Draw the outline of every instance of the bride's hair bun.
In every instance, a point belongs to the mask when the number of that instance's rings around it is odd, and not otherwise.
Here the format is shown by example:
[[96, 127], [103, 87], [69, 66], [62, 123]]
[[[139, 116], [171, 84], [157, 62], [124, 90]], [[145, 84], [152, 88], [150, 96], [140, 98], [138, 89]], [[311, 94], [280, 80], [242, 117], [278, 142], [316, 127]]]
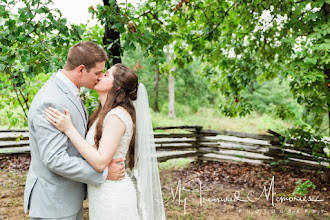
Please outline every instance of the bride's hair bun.
[[137, 84], [135, 89], [133, 91], [129, 92], [128, 97], [133, 101], [135, 101], [137, 98], [138, 84]]

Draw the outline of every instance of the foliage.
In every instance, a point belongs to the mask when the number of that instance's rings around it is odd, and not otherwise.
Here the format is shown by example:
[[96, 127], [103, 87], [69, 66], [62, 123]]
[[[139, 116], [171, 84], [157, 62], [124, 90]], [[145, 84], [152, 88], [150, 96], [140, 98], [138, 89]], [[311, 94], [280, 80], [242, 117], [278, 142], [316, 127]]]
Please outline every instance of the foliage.
[[28, 127], [27, 122], [24, 110], [28, 110], [28, 106], [38, 91], [42, 86], [49, 78], [52, 75], [48, 74], [41, 73], [31, 78], [27, 76], [24, 72], [22, 78], [23, 76], [24, 84], [18, 90], [23, 94], [25, 99], [27, 100], [26, 105], [23, 105], [24, 111], [20, 105], [19, 107], [19, 103], [23, 99], [19, 97], [18, 101], [15, 97], [17, 97], [12, 86], [11, 82], [6, 81], [8, 76], [3, 74], [0, 75], [0, 80], [4, 82], [4, 88], [0, 90], [0, 110], [6, 114], [1, 116], [2, 124], [8, 124], [10, 128], [11, 126], [16, 127]]
[[278, 76], [284, 78], [291, 78], [290, 89], [298, 103], [304, 107], [302, 119], [314, 118], [310, 123], [313, 128], [319, 127], [323, 120], [323, 115], [329, 112], [328, 104], [330, 98], [326, 82], [326, 71], [329, 67], [329, 27], [328, 4], [321, 0], [312, 2], [306, 1], [295, 2], [291, 1], [236, 1], [230, 2], [210, 0], [206, 1], [185, 1], [185, 5], [177, 6], [174, 16], [178, 22], [178, 35], [188, 45], [180, 53], [186, 54], [191, 49], [191, 56], [202, 56], [204, 62], [202, 74], [211, 77], [211, 87], [223, 93], [230, 101], [219, 106], [224, 113], [231, 116], [248, 114], [253, 108], [242, 94], [256, 82], [260, 83]]
[[[92, 7], [89, 8], [89, 12], [100, 21], [101, 25], [106, 27], [111, 31], [120, 33], [120, 38], [116, 39], [106, 39], [110, 42], [105, 45], [103, 41], [98, 43], [104, 47], [104, 49], [110, 52], [119, 45], [122, 53], [125, 59], [128, 53], [131, 61], [133, 56], [134, 58], [134, 51], [139, 50], [139, 57], [130, 63], [132, 68], [137, 71], [141, 82], [147, 84], [151, 84], [155, 78], [155, 74], [159, 71], [159, 65], [167, 60], [163, 51], [164, 47], [172, 41], [172, 37], [169, 32], [163, 31], [166, 30], [165, 24], [158, 20], [156, 15], [153, 10], [156, 6], [151, 7], [148, 3], [141, 8], [134, 8], [132, 4], [128, 3], [120, 3], [118, 4], [116, 0], [109, 0], [109, 5], [98, 5], [96, 8]], [[152, 67], [148, 69], [148, 80], [144, 80], [142, 75], [146, 76], [139, 71], [141, 64], [138, 62], [147, 63], [147, 67]], [[116, 61], [114, 60], [118, 58], [114, 56], [110, 56], [110, 60]], [[154, 87], [152, 86], [145, 85], [149, 88]], [[150, 103], [154, 103], [154, 100], [150, 100]], [[151, 15], [155, 20], [149, 18]], [[100, 34], [97, 39], [101, 39]], [[162, 94], [167, 94], [165, 93], [160, 93], [163, 99]], [[155, 24], [154, 21], [158, 21]]]
[[200, 60], [194, 60], [183, 68], [180, 68], [177, 72], [175, 79], [176, 80], [175, 85], [176, 101], [181, 104], [189, 106], [195, 112], [199, 111], [200, 106], [206, 106], [204, 107], [210, 106], [214, 107], [215, 100], [217, 95], [216, 93], [211, 91], [208, 87], [208, 80], [203, 78], [198, 74], [198, 70], [200, 65]]
[[299, 115], [302, 111], [301, 107], [295, 100], [289, 90], [289, 80], [281, 80], [275, 77], [275, 79], [263, 82], [264, 83], [255, 83], [250, 86], [248, 86], [246, 90], [241, 95], [246, 99], [248, 103], [250, 103], [254, 110], [260, 113], [272, 113], [277, 114], [280, 118], [287, 119], [295, 119], [295, 116]]
[[186, 168], [193, 162], [193, 159], [185, 158], [181, 158], [177, 159], [171, 159], [164, 162], [159, 163], [159, 168], [161, 171], [164, 170], [176, 170]]
[[[200, 106], [213, 106], [216, 95], [209, 90], [207, 80], [203, 80], [201, 76], [198, 75], [198, 69], [200, 64], [200, 60], [196, 60], [182, 68], [178, 69], [175, 74], [175, 99], [178, 104], [188, 106], [195, 112], [197, 112]], [[155, 58], [151, 56], [147, 57], [143, 57], [143, 48], [138, 45], [134, 51], [129, 50], [124, 53], [123, 62], [137, 72], [140, 82], [144, 83], [148, 91], [149, 101], [150, 106], [154, 105], [155, 98], [154, 89], [155, 73], [159, 68], [159, 63], [157, 63]], [[164, 70], [160, 77], [159, 88], [158, 87], [160, 108], [163, 109], [164, 113], [168, 111], [168, 78]], [[181, 108], [177, 106], [179, 112]]]
[[[157, 10], [158, 6], [156, 5], [152, 6], [148, 3], [141, 8], [135, 9], [131, 3], [123, 3], [117, 4], [117, 1], [113, 0], [109, 0], [110, 6], [104, 5], [98, 5], [96, 9], [90, 6], [89, 10], [101, 23], [102, 26], [108, 24], [110, 29], [117, 31], [121, 34], [121, 40], [124, 41], [121, 47], [123, 51], [131, 50], [135, 50], [137, 44], [140, 44], [144, 49], [147, 58], [149, 54], [158, 57], [164, 57], [163, 49], [172, 39], [170, 33], [166, 29], [166, 25], [158, 19]], [[119, 42], [111, 42], [107, 48], [108, 50]], [[118, 11], [116, 5], [120, 6]], [[170, 16], [162, 15], [164, 18]]]
[[[149, 56], [145, 57], [144, 55], [145, 51], [141, 46], [137, 45], [135, 50], [128, 50], [124, 52], [123, 59], [123, 63], [124, 63], [134, 70], [137, 74], [140, 82], [144, 84], [146, 88], [148, 93], [149, 103], [150, 107], [154, 108], [155, 102], [155, 95], [154, 84], [156, 76], [156, 72], [159, 71], [159, 64], [157, 61], [158, 59], [153, 56]], [[161, 105], [167, 102], [168, 98], [168, 92], [167, 77], [161, 73], [159, 82], [158, 93], [158, 101]]]
[[[330, 82], [329, 49], [330, 51], [329, 3], [323, 0], [309, 1], [296, 1], [292, 0], [278, 1], [239, 1], [198, 0], [194, 1], [181, 0], [178, 4], [171, 1], [149, 0], [147, 4], [154, 5], [160, 5], [157, 13], [165, 17], [171, 15], [171, 19], [166, 27], [175, 27], [171, 31], [175, 30], [175, 42], [174, 50], [176, 57], [174, 61], [180, 66], [184, 66], [196, 57], [201, 57], [202, 61], [200, 74], [208, 78], [212, 89], [223, 94], [227, 101], [219, 104], [220, 111], [228, 116], [243, 116], [250, 113], [258, 108], [247, 95], [248, 91], [254, 86], [276, 78], [290, 80], [289, 88], [294, 100], [290, 105], [283, 103], [276, 103], [275, 113], [281, 118], [300, 119], [295, 121], [294, 134], [298, 136], [308, 134], [308, 140], [312, 139], [317, 134], [324, 132], [322, 125], [325, 115], [329, 115], [330, 107], [330, 97], [329, 92]], [[310, 147], [317, 152], [319, 147], [306, 142], [303, 147]], [[298, 103], [301, 107], [294, 109], [294, 103]], [[290, 135], [288, 131], [288, 140]]]
[[[304, 140], [321, 139], [325, 130], [322, 126], [325, 115], [329, 114], [330, 97], [329, 92], [330, 79], [329, 54], [330, 47], [329, 30], [329, 2], [324, 0], [306, 1], [283, 0], [285, 1], [255, 0], [246, 1], [188, 0], [173, 1], [165, 0], [149, 0], [138, 8], [134, 8], [132, 4], [120, 3], [118, 11], [115, 0], [109, 0], [110, 6], [99, 5], [95, 8], [90, 7], [89, 11], [103, 24], [120, 33], [121, 51], [133, 57], [138, 55], [141, 59], [137, 59], [145, 69], [137, 68], [141, 81], [147, 83], [148, 93], [152, 94], [154, 75], [157, 70], [165, 76], [172, 63], [166, 63], [165, 50], [169, 50], [169, 45], [173, 45], [174, 57], [173, 61], [178, 68], [176, 75], [177, 101], [183, 105], [189, 105], [196, 112], [201, 105], [216, 102], [222, 114], [232, 117], [238, 116], [242, 117], [254, 111], [265, 112], [273, 112], [280, 118], [293, 120], [295, 127], [288, 131], [286, 141], [298, 139], [299, 147], [311, 148], [318, 155], [322, 146]], [[4, 73], [1, 79], [1, 94], [9, 98], [14, 93], [18, 98], [13, 107], [21, 106], [26, 112], [33, 93], [25, 85], [27, 81], [40, 73], [53, 72], [63, 66], [68, 48], [79, 40], [92, 40], [103, 46], [104, 29], [97, 26], [87, 30], [86, 25], [70, 26], [57, 9], [51, 10], [46, 6], [52, 1], [24, 0], [24, 4], [15, 15], [11, 10], [16, 1], [5, 0], [0, 3], [0, 14], [2, 18], [0, 22], [0, 71]], [[83, 93], [91, 98], [86, 101], [90, 112], [95, 106], [96, 93]], [[166, 108], [166, 92], [160, 92], [161, 110]], [[106, 51], [119, 44], [119, 40], [107, 44]], [[160, 91], [166, 91], [166, 79], [160, 81]], [[127, 58], [127, 64], [138, 67], [138, 62], [132, 62], [133, 58]], [[284, 92], [283, 87], [273, 88], [282, 81], [289, 90]], [[207, 83], [212, 92], [205, 88]], [[279, 94], [286, 95], [279, 99]], [[185, 110], [180, 105], [179, 110]], [[300, 142], [298, 137], [304, 137]]]
[[[12, 0], [3, 0], [0, 4], [0, 17], [2, 18], [0, 22], [0, 70], [1, 74], [0, 83], [0, 91], [6, 101], [15, 94], [16, 98], [10, 102], [13, 108], [21, 107], [26, 117], [28, 109], [36, 90], [39, 86], [34, 87], [37, 82], [33, 82], [32, 79], [39, 74], [54, 72], [64, 64], [68, 49], [74, 42], [81, 39], [80, 36], [83, 30], [79, 27], [72, 25], [69, 29], [66, 19], [62, 17], [59, 9], [49, 9], [48, 5], [53, 1], [49, 0], [45, 1], [37, 0], [24, 0], [22, 7], [18, 8], [17, 14], [11, 12], [17, 2]], [[7, 115], [12, 118], [14, 126], [16, 118], [11, 117], [14, 115]]]
[[308, 193], [309, 188], [311, 188], [315, 189], [315, 187], [316, 187], [314, 183], [309, 180], [306, 181], [302, 183], [301, 179], [300, 181], [299, 179], [296, 183], [296, 188], [294, 190], [293, 195], [297, 195], [304, 196]]
[[321, 158], [330, 158], [330, 155], [326, 152], [330, 150], [330, 141], [328, 140], [324, 140], [321, 135], [317, 134], [311, 130], [311, 128], [307, 126], [309, 125], [304, 124], [306, 125], [302, 125], [298, 128], [294, 128], [289, 130], [285, 138], [284, 143], [293, 143], [293, 144], [292, 148], [309, 150], [314, 158], [320, 161], [320, 162], [324, 160], [324, 161], [329, 162], [329, 160], [323, 159]]

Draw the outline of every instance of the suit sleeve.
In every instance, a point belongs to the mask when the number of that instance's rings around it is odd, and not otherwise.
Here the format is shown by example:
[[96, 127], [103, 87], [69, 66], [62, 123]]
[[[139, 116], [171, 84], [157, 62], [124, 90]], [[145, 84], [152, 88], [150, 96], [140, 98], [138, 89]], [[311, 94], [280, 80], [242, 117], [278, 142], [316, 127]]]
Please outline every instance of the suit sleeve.
[[56, 128], [46, 120], [45, 109], [51, 106], [58, 109], [62, 109], [60, 107], [50, 103], [45, 103], [38, 108], [33, 116], [32, 120], [34, 131], [36, 135], [41, 160], [49, 170], [57, 174], [70, 179], [87, 184], [98, 185], [104, 182], [105, 180], [103, 172], [97, 172], [88, 162], [81, 158], [73, 156], [70, 156], [67, 152], [68, 141], [68, 137], [63, 133]]

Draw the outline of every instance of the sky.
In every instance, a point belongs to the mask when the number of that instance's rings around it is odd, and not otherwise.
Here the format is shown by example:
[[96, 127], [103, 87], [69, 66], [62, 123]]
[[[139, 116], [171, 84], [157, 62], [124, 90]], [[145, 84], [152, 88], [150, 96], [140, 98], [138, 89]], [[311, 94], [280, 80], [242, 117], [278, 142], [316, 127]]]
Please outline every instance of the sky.
[[[53, 1], [53, 5], [48, 5], [49, 8], [58, 8], [61, 12], [63, 17], [67, 18], [68, 21], [73, 24], [79, 24], [83, 23], [85, 24], [89, 21], [88, 27], [89, 26], [94, 26], [96, 23], [96, 19], [92, 20], [91, 15], [88, 11], [89, 6], [94, 6], [94, 8], [99, 4], [103, 5], [103, 0], [51, 0]], [[138, 4], [145, 1], [146, 0], [117, 0], [118, 3], [130, 3], [134, 5], [134, 6], [138, 6]], [[18, 8], [23, 7], [24, 5], [25, 4], [19, 1], [12, 10], [12, 12], [17, 13]]]
[[[67, 18], [70, 23], [78, 24], [83, 23], [87, 23], [87, 20], [91, 20], [91, 16], [88, 12], [88, 8], [93, 5], [95, 7], [99, 4], [103, 4], [103, 0], [53, 0], [54, 4], [53, 8], [54, 7], [60, 9], [61, 13], [62, 13], [63, 17]], [[93, 24], [97, 21], [92, 21]]]
[[[92, 6], [97, 7], [95, 6], [99, 4], [103, 5], [103, 0], [53, 0], [54, 5], [52, 6], [55, 8], [59, 8], [62, 13], [63, 17], [67, 18], [70, 23], [76, 24], [85, 23], [85, 25], [89, 19], [90, 21], [89, 27], [90, 26], [92, 26], [96, 24], [96, 20], [92, 20], [91, 15], [88, 11], [88, 7]], [[140, 0], [127, 0], [128, 3], [131, 3], [136, 6], [137, 5], [142, 1]], [[123, 2], [125, 3], [127, 1], [123, 0], [119, 0], [116, 2], [120, 3]]]

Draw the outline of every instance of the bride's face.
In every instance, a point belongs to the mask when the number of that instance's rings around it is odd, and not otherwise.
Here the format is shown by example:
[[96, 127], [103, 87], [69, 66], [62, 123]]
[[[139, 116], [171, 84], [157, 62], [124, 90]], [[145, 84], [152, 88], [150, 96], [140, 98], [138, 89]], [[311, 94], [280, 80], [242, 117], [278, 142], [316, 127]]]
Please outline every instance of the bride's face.
[[108, 93], [113, 86], [114, 79], [113, 74], [112, 72], [113, 68], [109, 68], [104, 74], [100, 81], [94, 86], [94, 90], [100, 93]]

